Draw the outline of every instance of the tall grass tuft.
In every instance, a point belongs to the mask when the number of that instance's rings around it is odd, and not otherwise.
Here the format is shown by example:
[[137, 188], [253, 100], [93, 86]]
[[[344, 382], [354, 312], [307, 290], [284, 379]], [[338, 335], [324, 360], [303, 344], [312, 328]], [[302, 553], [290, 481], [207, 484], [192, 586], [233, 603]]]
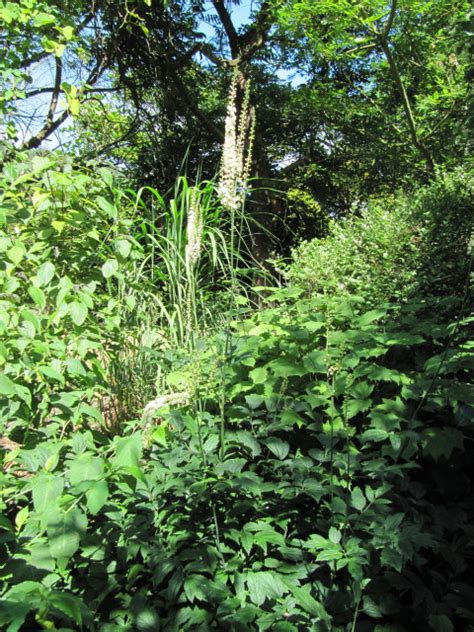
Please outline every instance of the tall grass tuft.
[[109, 357], [108, 368], [114, 396], [113, 422], [120, 426], [121, 422], [139, 417], [146, 404], [163, 392], [163, 354], [170, 349], [180, 349], [192, 352], [198, 337], [219, 330], [239, 293], [246, 303], [252, 271], [249, 254], [245, 250], [245, 236], [241, 233], [246, 223], [241, 217], [237, 227], [234, 212], [231, 217], [223, 211], [213, 182], [205, 181], [191, 185], [186, 176], [179, 176], [172, 193], [165, 197], [152, 187], [144, 187], [137, 192], [128, 191], [123, 205], [132, 209], [131, 214], [136, 219], [131, 237], [140, 248], [141, 256], [131, 260], [127, 270], [119, 282], [118, 297], [122, 307], [124, 328], [122, 341]]

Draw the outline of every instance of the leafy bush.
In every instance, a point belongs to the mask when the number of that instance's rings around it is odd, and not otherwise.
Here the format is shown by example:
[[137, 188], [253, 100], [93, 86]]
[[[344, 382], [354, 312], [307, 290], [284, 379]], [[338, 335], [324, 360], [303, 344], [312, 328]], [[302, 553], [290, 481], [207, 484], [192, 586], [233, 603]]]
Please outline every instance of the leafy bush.
[[120, 331], [122, 310], [117, 300], [119, 275], [126, 286], [129, 258], [140, 257], [140, 249], [128, 234], [130, 221], [119, 216], [119, 201], [112, 188], [112, 175], [105, 169], [96, 174], [73, 171], [70, 161], [50, 156], [35, 156], [7, 165], [3, 179], [0, 227], [0, 249], [3, 255], [0, 268], [0, 356], [3, 371], [0, 389], [1, 431], [20, 438], [33, 427], [46, 423], [51, 433], [81, 423], [105, 424], [98, 406], [98, 397], [107, 390], [105, 355]]
[[[27, 445], [7, 452], [4, 485], [2, 556], [3, 602], [0, 621], [6, 630], [46, 628], [101, 630], [316, 630], [336, 632], [359, 630], [467, 630], [474, 623], [468, 558], [472, 553], [473, 495], [468, 473], [472, 463], [472, 387], [468, 383], [472, 365], [472, 343], [467, 342], [469, 320], [446, 324], [427, 314], [425, 306], [410, 303], [393, 319], [389, 308], [361, 312], [357, 302], [322, 299], [292, 300], [285, 300], [196, 348], [191, 356], [177, 361], [169, 384], [186, 385], [194, 392], [189, 407], [163, 410], [153, 426], [110, 441], [96, 432], [76, 432], [68, 439], [49, 436], [45, 429], [30, 435]], [[269, 298], [278, 303], [281, 291]]]
[[405, 300], [419, 291], [425, 295], [463, 293], [469, 268], [469, 244], [472, 228], [474, 179], [460, 170], [449, 174], [441, 174], [429, 185], [414, 194], [370, 202], [359, 216], [352, 216], [341, 222], [333, 222], [329, 237], [302, 243], [293, 253], [293, 261], [288, 270], [288, 277], [291, 282], [304, 288], [308, 294], [325, 293], [332, 295], [358, 295], [373, 305], [385, 300]]

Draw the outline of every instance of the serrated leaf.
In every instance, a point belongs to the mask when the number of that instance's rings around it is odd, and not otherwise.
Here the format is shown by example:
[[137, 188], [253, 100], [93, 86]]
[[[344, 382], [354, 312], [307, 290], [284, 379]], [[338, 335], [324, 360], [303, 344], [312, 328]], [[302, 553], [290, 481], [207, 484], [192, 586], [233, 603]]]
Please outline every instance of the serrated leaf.
[[289, 584], [290, 591], [296, 600], [297, 604], [314, 617], [316, 617], [324, 621], [328, 621], [330, 618], [323, 605], [315, 599], [314, 599], [310, 593], [310, 586], [297, 586]]
[[52, 366], [43, 366], [38, 369], [43, 375], [52, 380], [53, 380], [57, 381], [61, 383], [64, 382], [64, 375]]
[[248, 431], [242, 431], [244, 430], [236, 432], [236, 437], [238, 441], [251, 450], [253, 456], [258, 456], [261, 452], [261, 448], [259, 443], [253, 435], [253, 434]]
[[465, 435], [463, 433], [455, 428], [447, 427], [449, 428], [431, 428], [424, 431], [423, 436], [426, 440], [424, 448], [424, 453], [430, 455], [436, 462], [443, 456], [447, 459], [449, 459], [454, 449], [463, 449]]
[[341, 540], [342, 535], [340, 531], [334, 527], [330, 527], [328, 534], [328, 537], [331, 542], [338, 545]]
[[304, 375], [309, 371], [302, 365], [292, 361], [285, 358], [279, 358], [274, 360], [269, 364], [275, 376], [284, 378], [292, 376], [300, 376]]
[[370, 407], [372, 403], [370, 399], [366, 399], [362, 400], [358, 399], [351, 399], [345, 403], [345, 411], [347, 419], [351, 419], [352, 418], [361, 412], [367, 411]]
[[257, 572], [248, 573], [247, 578], [247, 585], [250, 597], [253, 603], [260, 607], [264, 603], [266, 599], [275, 599], [280, 597], [289, 590], [288, 588], [278, 574], [268, 571], [263, 571]]
[[249, 376], [253, 383], [256, 384], [262, 384], [266, 382], [267, 378], [267, 370], [263, 367], [258, 367], [249, 372]]
[[369, 617], [374, 618], [382, 618], [383, 614], [380, 608], [371, 597], [365, 595], [363, 602], [363, 610]]
[[51, 591], [48, 601], [55, 608], [63, 613], [70, 619], [75, 622], [81, 627], [83, 622], [83, 610], [85, 610], [85, 606], [79, 598], [63, 591]]
[[333, 545], [328, 546], [319, 553], [315, 559], [319, 562], [324, 561], [324, 562], [328, 561], [332, 561], [339, 560], [342, 556], [342, 552], [339, 546]]
[[207, 596], [205, 591], [203, 590], [203, 586], [208, 580], [204, 576], [200, 575], [191, 575], [184, 581], [184, 591], [186, 596], [188, 600], [192, 603], [197, 599], [198, 600], [205, 601]]
[[454, 632], [454, 627], [450, 619], [446, 615], [442, 614], [431, 614], [429, 617], [429, 622], [430, 628], [436, 632]]
[[278, 459], [283, 460], [288, 455], [290, 447], [288, 443], [276, 437], [270, 437], [264, 441], [266, 446]]

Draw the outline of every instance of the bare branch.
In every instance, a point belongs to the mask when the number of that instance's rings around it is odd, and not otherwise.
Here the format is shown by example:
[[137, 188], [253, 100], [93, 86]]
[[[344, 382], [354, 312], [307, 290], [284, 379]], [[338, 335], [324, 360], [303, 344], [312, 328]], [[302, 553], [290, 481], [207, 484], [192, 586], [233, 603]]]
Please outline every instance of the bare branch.
[[240, 52], [239, 37], [227, 8], [226, 8], [223, 0], [212, 0], [213, 5], [217, 13], [226, 33], [228, 39], [231, 52], [233, 58], [239, 57]]
[[397, 0], [392, 0], [389, 16], [385, 25], [383, 31], [380, 35], [381, 38], [385, 40], [387, 39], [393, 24], [396, 15], [397, 5]]
[[[60, 88], [62, 72], [62, 67], [60, 58], [56, 58], [56, 66], [55, 87], [46, 118], [45, 123], [39, 132], [33, 136], [20, 147], [20, 151], [38, 148], [44, 140], [51, 136], [64, 122], [69, 117], [69, 109], [65, 109], [59, 117], [54, 121], [54, 117], [60, 92]], [[96, 65], [90, 73], [85, 85], [90, 86], [98, 80], [104, 69], [103, 61]]]
[[[43, 88], [39, 88], [26, 93], [24, 98], [31, 98], [43, 94], [51, 93], [55, 91], [55, 87], [45, 87]], [[84, 90], [82, 94], [96, 93], [100, 93], [117, 92], [120, 88], [113, 87], [105, 88], [107, 87], [97, 88], [89, 88]], [[64, 93], [64, 89], [60, 89], [60, 93]]]

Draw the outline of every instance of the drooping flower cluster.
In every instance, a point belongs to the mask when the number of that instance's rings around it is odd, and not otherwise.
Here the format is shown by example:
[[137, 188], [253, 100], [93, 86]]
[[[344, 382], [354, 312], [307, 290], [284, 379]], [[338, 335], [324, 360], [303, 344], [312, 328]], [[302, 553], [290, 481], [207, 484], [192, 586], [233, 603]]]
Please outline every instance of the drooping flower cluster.
[[251, 164], [251, 158], [253, 139], [255, 131], [255, 118], [251, 109], [249, 83], [246, 84], [239, 115], [238, 111], [237, 100], [239, 77], [236, 71], [234, 75], [229, 93], [225, 126], [225, 134], [218, 187], [218, 195], [224, 207], [230, 210], [237, 210], [241, 207], [244, 197]]
[[189, 266], [193, 266], [198, 260], [201, 250], [203, 223], [202, 212], [199, 193], [195, 186], [190, 190], [190, 197], [187, 224], [187, 241], [185, 251], [186, 264]]
[[156, 412], [168, 406], [177, 406], [188, 405], [190, 400], [190, 394], [187, 392], [180, 392], [163, 395], [149, 402], [145, 407], [142, 415], [143, 419], [147, 421], [151, 419]]

